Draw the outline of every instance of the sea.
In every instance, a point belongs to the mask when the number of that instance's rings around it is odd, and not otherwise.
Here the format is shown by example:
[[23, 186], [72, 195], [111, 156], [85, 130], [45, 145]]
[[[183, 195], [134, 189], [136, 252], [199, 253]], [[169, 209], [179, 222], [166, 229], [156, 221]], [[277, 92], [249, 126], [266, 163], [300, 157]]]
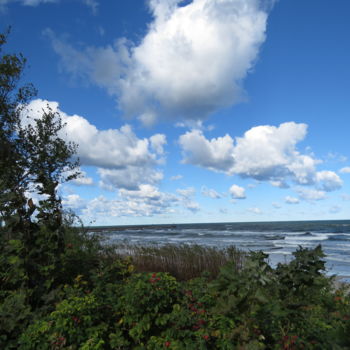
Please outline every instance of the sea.
[[271, 266], [275, 266], [279, 263], [288, 263], [293, 257], [292, 253], [300, 247], [311, 248], [321, 244], [326, 256], [327, 275], [340, 275], [343, 281], [350, 282], [350, 219], [340, 221], [296, 221], [274, 222], [220, 223], [206, 223], [159, 225], [91, 227], [89, 231], [101, 233], [105, 237], [107, 242], [115, 244], [121, 242], [131, 244], [149, 245], [182, 244], [194, 244], [222, 248], [232, 245], [244, 251], [263, 251], [269, 255], [268, 259]]

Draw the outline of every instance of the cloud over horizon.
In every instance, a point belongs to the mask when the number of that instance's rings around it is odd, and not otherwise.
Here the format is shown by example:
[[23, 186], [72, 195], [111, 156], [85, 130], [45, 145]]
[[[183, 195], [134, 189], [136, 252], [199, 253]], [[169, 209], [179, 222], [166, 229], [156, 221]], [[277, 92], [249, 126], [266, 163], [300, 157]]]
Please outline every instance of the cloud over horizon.
[[307, 125], [293, 122], [281, 123], [278, 127], [266, 125], [254, 127], [245, 132], [243, 136], [234, 139], [228, 134], [222, 137], [207, 139], [201, 130], [191, 130], [180, 136], [179, 144], [183, 152], [183, 163], [195, 165], [216, 172], [222, 172], [228, 175], [238, 175], [243, 178], [250, 178], [260, 181], [268, 181], [274, 186], [284, 188], [288, 187], [288, 182], [303, 185], [316, 186], [318, 190], [328, 192], [336, 190], [342, 187], [342, 181], [334, 171], [317, 171], [316, 167], [320, 162], [311, 155], [300, 153], [297, 149], [297, 144], [305, 138], [307, 131]]

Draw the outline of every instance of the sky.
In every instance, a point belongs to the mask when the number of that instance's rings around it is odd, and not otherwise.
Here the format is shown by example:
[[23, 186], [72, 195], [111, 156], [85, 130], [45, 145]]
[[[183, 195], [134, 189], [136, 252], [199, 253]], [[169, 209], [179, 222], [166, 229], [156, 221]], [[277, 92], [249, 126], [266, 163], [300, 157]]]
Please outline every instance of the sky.
[[350, 29], [350, 2], [346, 0], [100, 0], [0, 0], [0, 30], [4, 32], [11, 25], [6, 52], [22, 52], [28, 61], [22, 82], [33, 82], [39, 93], [28, 105], [28, 116], [38, 119], [47, 106], [58, 112], [66, 125], [62, 137], [77, 144], [80, 162], [81, 178], [59, 186], [59, 192], [65, 208], [74, 210], [86, 225], [122, 225], [179, 223], [349, 219], [350, 207]]

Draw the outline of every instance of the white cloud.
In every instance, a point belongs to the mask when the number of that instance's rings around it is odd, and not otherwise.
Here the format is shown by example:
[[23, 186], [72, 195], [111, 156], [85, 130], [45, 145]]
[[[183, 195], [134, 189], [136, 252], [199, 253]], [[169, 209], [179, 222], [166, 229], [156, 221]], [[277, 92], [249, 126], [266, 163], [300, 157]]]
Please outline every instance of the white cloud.
[[236, 103], [244, 99], [242, 82], [257, 60], [260, 46], [264, 42], [267, 22], [267, 9], [262, 6], [263, 0], [195, 0], [184, 6], [179, 6], [181, 0], [149, 0], [149, 6], [154, 20], [149, 24], [147, 33], [138, 46], [124, 39], [119, 39], [112, 45], [104, 47], [88, 47], [80, 51], [49, 33], [55, 51], [60, 55], [63, 67], [70, 73], [86, 77], [91, 81], [104, 88], [117, 98], [119, 105], [126, 115], [139, 117], [144, 123], [149, 124], [160, 118], [194, 120], [202, 120], [218, 108]]
[[[68, 141], [72, 141], [78, 144], [77, 154], [80, 159], [82, 165], [89, 165], [98, 167], [102, 185], [107, 188], [122, 188], [135, 189], [141, 184], [148, 183], [153, 184], [162, 179], [162, 173], [155, 168], [163, 161], [163, 155], [164, 151], [163, 147], [166, 142], [165, 136], [161, 134], [157, 134], [150, 137], [141, 139], [137, 137], [129, 125], [124, 125], [119, 129], [99, 130], [84, 118], [77, 115], [68, 115], [60, 110], [58, 102], [50, 102], [38, 99], [31, 102], [28, 107], [28, 114], [33, 118], [40, 118], [42, 114], [42, 109], [46, 110], [48, 104], [53, 111], [59, 113], [66, 124], [62, 137], [65, 137]], [[24, 122], [29, 122], [26, 118]]]
[[305, 138], [307, 127], [305, 124], [299, 124], [292, 122], [282, 124], [278, 127], [266, 125], [254, 127], [247, 131], [243, 137], [237, 137], [235, 146], [232, 153], [235, 162], [232, 168], [227, 170], [231, 173], [235, 173], [245, 177], [251, 177], [259, 180], [282, 181], [288, 176], [293, 177], [296, 182], [305, 184], [313, 181], [316, 161], [309, 156], [300, 154], [296, 149], [296, 144]]
[[138, 217], [151, 217], [156, 215], [160, 215], [172, 213], [179, 200], [176, 196], [166, 193], [160, 192], [156, 187], [146, 184], [140, 186], [138, 191], [131, 191], [123, 189], [119, 191], [119, 197], [116, 199], [108, 199], [102, 196], [101, 196], [90, 201], [82, 212], [85, 218], [102, 220], [100, 218], [121, 217], [125, 216]]
[[234, 184], [234, 185], [231, 186], [229, 190], [230, 193], [232, 198], [235, 199], [245, 199], [246, 197], [245, 193], [245, 189], [244, 188]]
[[101, 179], [100, 186], [106, 189], [111, 191], [116, 190], [120, 188], [130, 190], [137, 190], [141, 184], [147, 182], [147, 184], [155, 184], [159, 182], [163, 178], [163, 174], [150, 167], [134, 166], [129, 166], [123, 169], [107, 169], [99, 168], [98, 173]]
[[201, 189], [201, 194], [204, 196], [209, 197], [214, 199], [218, 199], [222, 198], [221, 194], [219, 194], [216, 190], [212, 189], [209, 189], [204, 186]]
[[343, 183], [339, 176], [335, 173], [331, 171], [321, 171], [316, 173], [316, 181], [318, 182], [320, 189], [325, 191], [328, 192], [336, 190], [341, 188]]
[[120, 189], [117, 199], [108, 199], [103, 196], [100, 196], [88, 202], [82, 212], [85, 220], [98, 219], [100, 222], [102, 218], [124, 217], [151, 217], [157, 215], [167, 215], [175, 213], [178, 207], [180, 206], [195, 213], [200, 209], [198, 203], [189, 198], [168, 193], [162, 192], [155, 186], [147, 184], [140, 185], [138, 190], [134, 190]]
[[234, 148], [233, 140], [228, 134], [223, 137], [214, 138], [208, 141], [200, 130], [193, 130], [180, 136], [179, 143], [184, 153], [184, 157], [183, 162], [187, 164], [191, 164], [203, 167], [215, 171], [220, 171], [229, 173], [234, 164], [233, 152]]
[[342, 167], [344, 168], [340, 169], [340, 173], [344, 173], [345, 174], [350, 173], [350, 167]]
[[326, 192], [319, 190], [308, 188], [303, 188], [301, 187], [297, 189], [297, 193], [298, 193], [300, 198], [309, 201], [322, 200], [326, 198]]
[[297, 204], [299, 203], [299, 199], [295, 197], [287, 196], [285, 198], [285, 202], [288, 204]]
[[288, 122], [275, 127], [267, 125], [254, 127], [244, 133], [243, 137], [238, 137], [234, 139], [228, 134], [222, 137], [207, 139], [201, 130], [192, 130], [180, 136], [179, 144], [183, 152], [183, 163], [200, 166], [207, 169], [232, 175], [237, 174], [244, 178], [252, 178], [258, 181], [268, 181], [274, 186], [287, 189], [290, 181], [301, 185], [312, 185], [323, 191], [333, 191], [342, 187], [342, 181], [337, 174], [331, 171], [321, 171], [317, 172], [316, 167], [320, 162], [311, 155], [300, 153], [297, 149], [297, 143], [305, 138], [307, 131], [307, 125]]

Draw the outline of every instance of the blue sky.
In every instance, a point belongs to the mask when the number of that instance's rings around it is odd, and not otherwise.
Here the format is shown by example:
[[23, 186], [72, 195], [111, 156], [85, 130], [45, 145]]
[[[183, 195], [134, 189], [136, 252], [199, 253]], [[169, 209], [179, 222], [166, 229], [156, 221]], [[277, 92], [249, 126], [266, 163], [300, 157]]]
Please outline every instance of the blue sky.
[[349, 0], [182, 0], [138, 0], [116, 1], [79, 0], [0, 0], [1, 31], [12, 25], [7, 51], [22, 52], [29, 62], [23, 80], [32, 82], [38, 88], [38, 97], [30, 103], [30, 114], [34, 119], [47, 104], [60, 113], [67, 125], [63, 137], [77, 143], [83, 177], [74, 182], [63, 184], [59, 189], [65, 206], [77, 212], [86, 224], [109, 225], [195, 222], [338, 219], [349, 219], [350, 205], [350, 143], [348, 135], [350, 128], [350, 41]]

